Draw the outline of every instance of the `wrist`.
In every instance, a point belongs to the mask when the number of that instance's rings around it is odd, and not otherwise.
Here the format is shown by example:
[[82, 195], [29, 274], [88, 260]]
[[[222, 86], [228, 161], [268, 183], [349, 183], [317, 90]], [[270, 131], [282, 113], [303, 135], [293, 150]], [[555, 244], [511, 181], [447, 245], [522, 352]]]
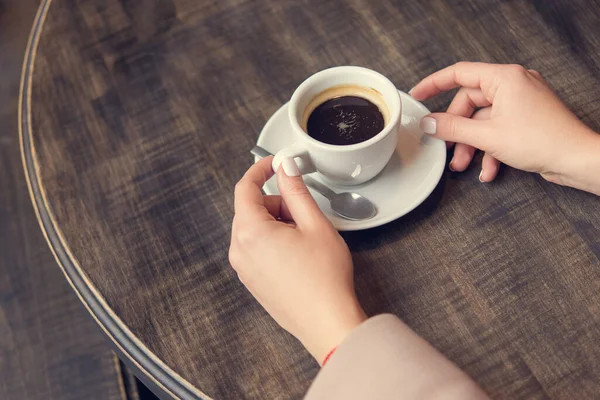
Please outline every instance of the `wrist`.
[[310, 331], [302, 342], [305, 347], [321, 366], [329, 353], [344, 341], [351, 331], [368, 318], [355, 297], [350, 301], [346, 301], [342, 305], [331, 310], [319, 318], [315, 319], [315, 326], [309, 327]]
[[542, 176], [549, 181], [555, 183], [600, 195], [600, 135], [585, 126], [580, 135], [574, 135], [575, 143], [571, 146], [565, 147], [565, 151], [569, 151], [565, 160], [556, 173], [543, 173]]

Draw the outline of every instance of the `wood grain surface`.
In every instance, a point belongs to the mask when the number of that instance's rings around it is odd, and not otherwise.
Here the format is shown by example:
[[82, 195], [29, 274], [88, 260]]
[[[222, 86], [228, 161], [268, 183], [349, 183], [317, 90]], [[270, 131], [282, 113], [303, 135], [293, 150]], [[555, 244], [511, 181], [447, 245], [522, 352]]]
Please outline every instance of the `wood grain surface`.
[[[600, 4], [595, 1], [342, 1], [52, 0], [29, 63], [23, 103], [23, 152], [33, 160], [27, 167], [39, 213], [48, 217], [45, 229], [55, 229], [69, 270], [80, 275], [88, 293], [82, 300], [93, 301], [115, 323], [105, 330], [120, 329], [121, 347], [144, 355], [138, 365], [177, 397], [300, 399], [319, 367], [294, 339], [277, 327], [238, 281], [227, 260], [234, 185], [252, 161], [248, 153], [269, 116], [290, 97], [295, 87], [314, 72], [335, 65], [361, 65], [380, 71], [405, 91], [429, 73], [460, 60], [518, 63], [539, 70], [576, 114], [595, 129], [600, 129], [600, 24]], [[344, 235], [354, 253], [358, 294], [368, 313], [394, 312], [468, 373], [495, 398], [542, 399], [595, 398], [600, 392], [600, 202], [595, 196], [549, 184], [537, 176], [505, 168], [496, 183], [480, 184], [477, 162], [463, 174], [447, 173], [430, 199], [405, 218], [376, 229]], [[444, 110], [451, 98], [447, 94], [426, 104], [433, 110]]]
[[0, 1], [0, 243], [0, 400], [73, 400], [86, 399], [109, 400], [136, 400], [136, 385], [126, 385], [124, 381], [131, 376], [119, 363], [106, 341], [65, 280], [40, 231], [29, 197], [19, 149], [17, 112], [19, 88], [19, 77], [28, 36], [39, 1], [33, 0]]

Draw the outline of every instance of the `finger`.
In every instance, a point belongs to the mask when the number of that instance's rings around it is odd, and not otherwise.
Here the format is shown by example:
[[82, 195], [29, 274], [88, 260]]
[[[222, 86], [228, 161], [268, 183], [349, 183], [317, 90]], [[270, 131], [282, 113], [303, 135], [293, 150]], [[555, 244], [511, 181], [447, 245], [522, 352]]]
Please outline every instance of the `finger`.
[[274, 173], [271, 167], [272, 157], [268, 157], [261, 160], [249, 168], [240, 181], [236, 184], [234, 198], [235, 215], [242, 218], [259, 219], [274, 219], [265, 207], [263, 196], [261, 190], [265, 183]]
[[[476, 149], [470, 145], [458, 143], [456, 146], [453, 158], [449, 164], [449, 168], [453, 171], [464, 171], [468, 166], [472, 160]], [[491, 116], [491, 107], [485, 107], [475, 112], [472, 116], [472, 119], [477, 120], [489, 120]]]
[[474, 111], [478, 108], [490, 106], [491, 104], [480, 89], [476, 89], [463, 87], [456, 94], [447, 110], [447, 113], [461, 116], [469, 118], [473, 115]]
[[423, 117], [420, 123], [420, 129], [425, 133], [446, 141], [466, 144], [484, 150], [486, 149], [489, 138], [488, 132], [491, 130], [490, 121], [484, 121], [467, 118], [446, 113], [434, 113]]
[[[497, 175], [499, 171], [500, 166], [500, 162], [493, 157], [489, 153], [485, 153], [482, 162], [482, 170], [478, 179], [483, 182], [490, 182], [494, 180]], [[478, 120], [488, 120], [491, 116], [491, 107], [485, 107], [475, 112], [472, 118]]]
[[461, 172], [465, 170], [469, 165], [473, 158], [476, 149], [472, 146], [461, 143], [457, 143], [455, 146], [454, 154], [449, 166], [450, 170], [457, 172]]
[[434, 73], [425, 78], [414, 87], [410, 92], [411, 96], [418, 100], [424, 100], [446, 91], [453, 89], [460, 86], [477, 89], [481, 89], [489, 100], [493, 101], [493, 89], [489, 94], [488, 91], [492, 88], [494, 81], [506, 68], [512, 66], [494, 64], [470, 62], [460, 62]]
[[492, 107], [485, 107], [480, 109], [473, 114], [472, 119], [477, 120], [487, 120], [491, 119]]
[[485, 152], [482, 162], [482, 168], [479, 176], [479, 180], [484, 183], [493, 181], [497, 175], [500, 167], [500, 162], [489, 154]]
[[284, 202], [285, 202], [293, 220], [300, 229], [305, 228], [314, 228], [323, 225], [324, 222], [328, 222], [307, 188], [296, 164], [293, 158], [285, 158], [282, 162], [277, 174], [277, 179], [278, 187]]
[[278, 195], [269, 195], [264, 197], [264, 205], [267, 210], [274, 218], [279, 219], [285, 221], [291, 221], [292, 217], [286, 204], [282, 197]]
[[[476, 108], [489, 106], [490, 102], [485, 97], [480, 89], [467, 88], [463, 87], [456, 94], [447, 110], [447, 113], [467, 117], [471, 117]], [[449, 164], [449, 168], [454, 171], [464, 171], [470, 163], [475, 152], [473, 147], [463, 144], [457, 144], [455, 150], [453, 159]], [[451, 148], [454, 142], [447, 142], [447, 148]]]

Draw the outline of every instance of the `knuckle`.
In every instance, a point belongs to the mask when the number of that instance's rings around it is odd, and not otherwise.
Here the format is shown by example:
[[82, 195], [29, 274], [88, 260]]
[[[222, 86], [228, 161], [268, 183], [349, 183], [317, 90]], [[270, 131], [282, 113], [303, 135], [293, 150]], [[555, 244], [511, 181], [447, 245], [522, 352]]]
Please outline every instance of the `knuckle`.
[[243, 249], [251, 249], [270, 235], [270, 228], [266, 226], [257, 226], [254, 224], [244, 224], [243, 226], [238, 224], [232, 234], [235, 239], [236, 245]]
[[516, 64], [510, 64], [507, 66], [507, 70], [511, 75], [516, 76], [525, 76], [527, 72], [527, 71], [522, 65]]
[[495, 99], [496, 94], [503, 83], [504, 79], [502, 78], [504, 77], [499, 74], [495, 76], [494, 76], [486, 87], [484, 91], [485, 95], [486, 93], [486, 98], [491, 102], [493, 102], [494, 97]]
[[245, 247], [251, 246], [255, 241], [257, 236], [254, 231], [254, 230], [246, 228], [244, 229], [237, 229], [235, 234], [236, 240], [239, 244], [240, 246]]
[[540, 80], [544, 80], [544, 78], [540, 72], [536, 70], [532, 69], [531, 69], [527, 71], [535, 78], [536, 78]]
[[460, 123], [458, 119], [456, 118], [450, 118], [448, 122], [448, 132], [451, 141], [456, 141], [460, 133]]
[[229, 261], [233, 269], [237, 271], [239, 267], [240, 263], [240, 255], [238, 249], [233, 245], [231, 245], [229, 249], [228, 256]]
[[237, 182], [234, 187], [234, 193], [237, 195], [240, 191], [243, 185], [243, 180], [241, 180]]

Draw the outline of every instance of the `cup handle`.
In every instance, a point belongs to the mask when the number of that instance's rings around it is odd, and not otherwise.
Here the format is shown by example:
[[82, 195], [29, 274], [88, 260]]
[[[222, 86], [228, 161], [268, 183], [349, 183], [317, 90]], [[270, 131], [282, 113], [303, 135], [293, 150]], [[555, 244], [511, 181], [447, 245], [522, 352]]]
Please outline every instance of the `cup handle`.
[[293, 158], [297, 165], [302, 175], [311, 173], [317, 171], [311, 159], [307, 149], [299, 143], [295, 143], [283, 149], [278, 151], [275, 155], [272, 162], [272, 167], [274, 171], [278, 171], [280, 165], [284, 158]]

